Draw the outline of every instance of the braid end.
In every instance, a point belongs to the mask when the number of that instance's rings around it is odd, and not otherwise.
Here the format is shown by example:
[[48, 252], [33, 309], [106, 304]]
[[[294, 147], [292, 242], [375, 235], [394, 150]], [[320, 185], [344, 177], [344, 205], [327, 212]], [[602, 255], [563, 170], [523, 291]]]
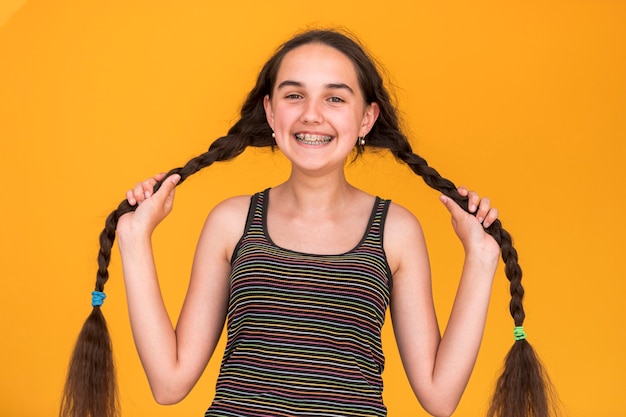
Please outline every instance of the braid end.
[[524, 339], [519, 339], [514, 344], [506, 357], [503, 373], [498, 379], [487, 416], [492, 417], [549, 417], [558, 416], [557, 398], [554, 388], [544, 367], [532, 346]]
[[117, 391], [115, 371], [110, 338], [105, 319], [99, 306], [95, 306], [85, 322], [77, 340], [69, 365], [59, 413], [59, 417], [119, 417], [119, 403]]

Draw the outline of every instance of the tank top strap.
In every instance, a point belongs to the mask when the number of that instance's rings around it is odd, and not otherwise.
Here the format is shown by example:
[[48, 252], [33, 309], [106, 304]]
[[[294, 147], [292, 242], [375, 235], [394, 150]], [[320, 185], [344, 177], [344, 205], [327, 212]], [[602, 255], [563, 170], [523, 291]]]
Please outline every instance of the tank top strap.
[[248, 215], [248, 220], [246, 226], [246, 231], [250, 231], [251, 229], [255, 229], [258, 231], [263, 231], [264, 226], [267, 207], [267, 196], [270, 189], [268, 188], [261, 192], [258, 192], [253, 195], [250, 206], [250, 211]]
[[385, 274], [389, 291], [391, 291], [393, 284], [392, 274], [386, 259], [384, 247], [384, 227], [387, 214], [391, 200], [386, 200], [376, 197], [376, 201], [373, 208], [371, 217], [367, 231], [361, 243], [356, 249], [356, 251], [369, 254], [372, 260], [376, 259], [380, 260], [381, 267], [385, 270]]
[[367, 231], [366, 240], [374, 241], [382, 246], [383, 240], [385, 219], [391, 202], [391, 200], [386, 200], [376, 196], [376, 199]]
[[238, 252], [246, 238], [253, 237], [257, 239], [264, 239], [264, 212], [266, 199], [264, 198], [269, 189], [267, 189], [262, 192], [258, 192], [251, 196], [251, 199], [244, 230], [240, 239], [234, 249], [231, 258], [231, 264], [236, 258]]

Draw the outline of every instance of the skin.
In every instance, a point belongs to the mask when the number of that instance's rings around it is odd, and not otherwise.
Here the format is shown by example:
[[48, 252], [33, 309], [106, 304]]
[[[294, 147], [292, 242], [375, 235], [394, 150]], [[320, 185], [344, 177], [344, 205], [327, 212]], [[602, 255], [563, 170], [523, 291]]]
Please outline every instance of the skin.
[[[263, 100], [268, 122], [274, 131], [278, 146], [291, 162], [291, 173], [286, 182], [272, 188], [268, 216], [268, 233], [277, 245], [297, 251], [321, 254], [343, 253], [355, 247], [366, 227], [375, 198], [351, 185], [345, 179], [344, 166], [359, 136], [366, 136], [378, 117], [378, 104], [364, 102], [353, 65], [349, 58], [333, 48], [318, 44], [308, 44], [286, 54], [279, 70], [275, 90]], [[119, 221], [117, 230], [122, 257], [130, 318], [137, 349], [156, 400], [165, 404], [178, 402], [187, 395], [199, 378], [214, 351], [224, 325], [228, 302], [230, 257], [244, 229], [250, 196], [233, 197], [217, 205], [208, 216], [199, 239], [186, 298], [176, 328], [172, 326], [162, 299], [152, 252], [151, 237], [156, 227], [172, 210], [177, 174], [168, 178], [157, 193], [152, 194], [153, 185], [163, 178], [163, 173], [138, 184], [126, 193], [128, 202], [139, 205], [136, 211], [124, 215]], [[392, 320], [405, 371], [420, 403], [432, 415], [450, 415], [456, 407], [468, 381], [477, 356], [484, 328], [492, 283], [499, 257], [499, 245], [483, 230], [499, 216], [488, 200], [462, 187], [458, 191], [469, 198], [471, 216], [446, 197], [439, 197], [452, 218], [452, 225], [465, 251], [465, 259], [452, 312], [443, 336], [440, 332], [433, 304], [429, 262], [421, 226], [412, 213], [397, 204], [391, 204], [385, 226], [384, 247], [393, 276], [394, 284], [391, 300]]]

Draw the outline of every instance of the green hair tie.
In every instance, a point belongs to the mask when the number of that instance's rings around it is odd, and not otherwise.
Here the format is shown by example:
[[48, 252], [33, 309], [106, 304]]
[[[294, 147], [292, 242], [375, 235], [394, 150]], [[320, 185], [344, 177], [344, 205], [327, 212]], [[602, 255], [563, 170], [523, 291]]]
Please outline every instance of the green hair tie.
[[516, 341], [523, 340], [521, 339], [526, 339], [526, 334], [524, 331], [523, 326], [516, 326], [514, 329], [514, 337]]

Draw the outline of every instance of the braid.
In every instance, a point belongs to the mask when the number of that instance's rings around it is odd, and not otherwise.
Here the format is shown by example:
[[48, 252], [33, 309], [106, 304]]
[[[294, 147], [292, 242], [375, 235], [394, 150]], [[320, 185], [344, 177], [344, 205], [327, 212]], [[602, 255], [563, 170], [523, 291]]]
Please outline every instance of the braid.
[[[551, 406], [553, 393], [548, 375], [533, 348], [525, 338], [516, 341], [506, 357], [503, 372], [496, 383], [496, 387], [487, 416], [492, 417], [548, 417], [557, 411]], [[501, 255], [505, 265], [505, 274], [510, 283], [510, 291], [511, 299], [509, 307], [515, 326], [522, 326], [525, 318], [525, 314], [522, 302], [524, 289], [521, 283], [522, 271], [518, 261], [518, 254], [513, 245], [511, 235], [502, 227], [501, 220], [497, 220], [484, 230], [494, 238], [501, 248]], [[395, 157], [405, 163], [431, 187], [451, 198], [468, 212], [468, 199], [459, 194], [455, 185], [449, 180], [444, 178], [421, 157], [413, 153], [408, 142], [402, 141], [397, 150], [391, 149]]]
[[[119, 403], [110, 335], [100, 306], [94, 306], [79, 335], [68, 368], [68, 372], [61, 402], [60, 417], [112, 417], [119, 416]], [[243, 152], [247, 146], [272, 146], [268, 127], [255, 130], [263, 136], [236, 136], [235, 133], [244, 132], [250, 133], [250, 129], [241, 129], [238, 123], [229, 131], [229, 135], [220, 138], [213, 142], [207, 152], [190, 160], [183, 167], [170, 170], [164, 179], [158, 182], [154, 188], [155, 193], [167, 177], [173, 174], [180, 174], [178, 185], [191, 175], [218, 161], [226, 161], [234, 158]], [[109, 276], [108, 268], [111, 258], [111, 251], [115, 240], [117, 223], [121, 216], [135, 210], [137, 206], [132, 206], [124, 199], [116, 209], [107, 216], [104, 230], [99, 234], [100, 248], [98, 255], [98, 270], [96, 276], [95, 290], [102, 293]]]
[[[525, 337], [516, 341], [506, 357], [502, 375], [498, 379], [487, 416], [492, 417], [547, 417], [558, 414], [556, 408], [556, 396], [547, 373], [533, 348], [527, 341]], [[468, 213], [468, 199], [459, 194], [453, 182], [443, 177], [433, 168], [429, 166], [426, 160], [413, 152], [409, 142], [401, 130], [398, 116], [389, 94], [372, 62], [364, 57], [362, 50], [354, 60], [357, 66], [366, 99], [369, 103], [376, 102], [380, 109], [380, 114], [368, 137], [368, 144], [375, 148], [388, 149], [398, 160], [407, 164], [427, 185], [452, 199]], [[502, 226], [500, 220], [495, 220], [486, 230], [500, 246], [502, 258], [505, 264], [505, 274], [510, 283], [510, 293], [511, 297], [509, 308], [516, 327], [522, 327], [525, 318], [525, 314], [522, 302], [524, 289], [521, 283], [522, 271], [519, 265], [517, 252], [513, 245], [511, 235]]]
[[[60, 417], [114, 417], [119, 415], [119, 404], [110, 335], [100, 306], [94, 306], [78, 337], [70, 361], [60, 407]], [[231, 160], [243, 152], [248, 146], [259, 147], [275, 147], [275, 142], [272, 138], [262, 103], [264, 97], [271, 89], [270, 82], [280, 62], [280, 57], [275, 57], [268, 62], [260, 73], [256, 86], [249, 94], [240, 111], [240, 118], [229, 130], [226, 135], [215, 140], [210, 146], [207, 152], [190, 160], [183, 167], [171, 169], [163, 179], [153, 186], [155, 193], [166, 178], [173, 174], [180, 174], [180, 179], [177, 185], [181, 184], [191, 175], [215, 162]], [[98, 269], [96, 277], [95, 291], [102, 292], [109, 277], [108, 267], [116, 234], [116, 227], [121, 216], [135, 210], [137, 206], [132, 206], [124, 199], [116, 209], [107, 216], [104, 229], [100, 234], [100, 249], [98, 255]]]

